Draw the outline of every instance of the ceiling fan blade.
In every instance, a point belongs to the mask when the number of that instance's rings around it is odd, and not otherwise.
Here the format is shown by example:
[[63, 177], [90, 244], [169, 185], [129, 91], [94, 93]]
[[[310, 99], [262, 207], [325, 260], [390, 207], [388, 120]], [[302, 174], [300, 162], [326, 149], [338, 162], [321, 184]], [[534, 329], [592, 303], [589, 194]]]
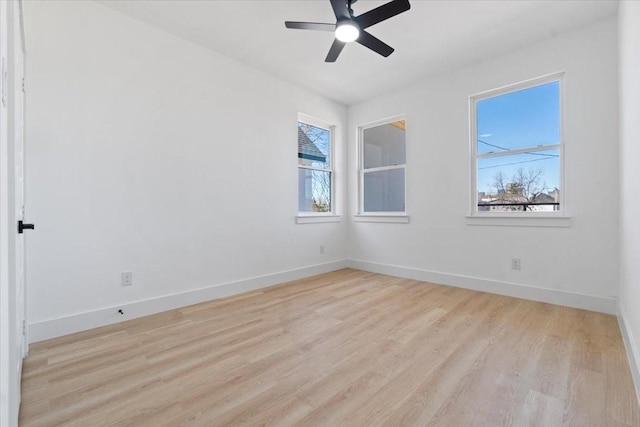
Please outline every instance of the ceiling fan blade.
[[347, 4], [347, 0], [330, 0], [334, 13], [338, 21], [345, 19], [351, 19], [349, 12]]
[[356, 41], [366, 47], [385, 57], [387, 57], [394, 52], [394, 49], [369, 33], [365, 31], [361, 31], [359, 38]]
[[305, 22], [286, 21], [285, 24], [286, 27], [292, 29], [313, 30], [324, 31], [328, 31], [332, 32], [335, 31], [336, 25], [334, 24], [325, 23]]
[[408, 0], [393, 0], [393, 1], [378, 7], [356, 17], [353, 19], [357, 22], [361, 29], [364, 29], [397, 15], [410, 9], [410, 4]]
[[325, 62], [335, 62], [339, 55], [343, 49], [346, 43], [341, 41], [337, 39], [334, 39], [334, 41], [331, 47], [325, 60]]

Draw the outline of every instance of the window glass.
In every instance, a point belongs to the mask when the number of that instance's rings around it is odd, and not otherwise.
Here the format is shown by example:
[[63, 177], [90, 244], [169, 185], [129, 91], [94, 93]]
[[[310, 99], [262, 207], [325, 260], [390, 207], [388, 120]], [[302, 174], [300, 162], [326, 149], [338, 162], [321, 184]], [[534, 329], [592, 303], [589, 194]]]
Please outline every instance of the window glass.
[[302, 122], [298, 122], [298, 164], [318, 168], [329, 169], [331, 164], [331, 153], [330, 146], [331, 136], [329, 130], [313, 126]]
[[329, 213], [333, 211], [332, 202], [333, 177], [332, 162], [332, 127], [327, 125], [326, 127], [308, 123], [300, 120], [297, 124], [298, 154], [298, 210], [302, 213]]
[[329, 172], [310, 169], [299, 168], [299, 176], [298, 180], [299, 186], [299, 212], [327, 212], [331, 211], [331, 173]]
[[360, 187], [361, 191], [361, 200], [360, 213], [378, 213], [382, 212], [395, 213], [402, 213], [406, 212], [405, 198], [406, 148], [406, 120], [397, 120], [361, 129], [360, 156], [362, 162]]
[[560, 139], [559, 81], [549, 83], [477, 101], [477, 154], [509, 151], [515, 149], [548, 145], [559, 144]]
[[371, 172], [364, 174], [364, 212], [405, 212], [405, 176], [404, 169], [389, 169]]
[[515, 90], [502, 89], [492, 94], [476, 98], [472, 97], [472, 110], [476, 112], [475, 121], [476, 127], [472, 131], [474, 151], [472, 161], [475, 171], [476, 194], [473, 195], [477, 212], [560, 211], [561, 207], [561, 192], [562, 162], [560, 77], [523, 88], [520, 84]]
[[406, 163], [405, 136], [404, 121], [396, 123], [403, 123], [399, 126], [391, 123], [363, 130], [364, 157], [364, 169], [386, 166], [397, 165]]

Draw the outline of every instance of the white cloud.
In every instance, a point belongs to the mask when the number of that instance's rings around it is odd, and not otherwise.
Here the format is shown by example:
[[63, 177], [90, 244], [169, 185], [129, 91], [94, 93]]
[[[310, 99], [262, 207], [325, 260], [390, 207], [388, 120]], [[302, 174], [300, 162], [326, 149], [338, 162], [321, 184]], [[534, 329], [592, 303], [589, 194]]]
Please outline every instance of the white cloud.
[[487, 133], [485, 134], [478, 135], [483, 138], [484, 138], [492, 136], [492, 134], [490, 133]]

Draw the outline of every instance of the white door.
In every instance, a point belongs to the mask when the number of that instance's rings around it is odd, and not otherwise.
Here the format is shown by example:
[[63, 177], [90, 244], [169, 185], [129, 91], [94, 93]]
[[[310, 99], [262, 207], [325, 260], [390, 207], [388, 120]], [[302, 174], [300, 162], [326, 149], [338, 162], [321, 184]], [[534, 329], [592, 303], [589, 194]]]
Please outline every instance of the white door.
[[[14, 117], [15, 125], [14, 129], [15, 141], [15, 192], [16, 220], [25, 223], [25, 190], [24, 171], [25, 161], [24, 157], [25, 115], [25, 55], [24, 34], [22, 14], [22, 3], [20, 2], [14, 13], [14, 24], [18, 31], [15, 38], [14, 63], [14, 91], [15, 109]], [[19, 373], [21, 372], [22, 358], [26, 356], [28, 347], [26, 321], [25, 242], [24, 233], [18, 233], [16, 240], [16, 322], [20, 361]]]
[[24, 236], [18, 233], [18, 220], [24, 218], [24, 96], [22, 90], [22, 80], [24, 73], [24, 44], [21, 13], [21, 1], [9, 1], [0, 0], [0, 83], [2, 95], [0, 101], [0, 427], [12, 427], [17, 425], [20, 399], [20, 381], [23, 357], [26, 351], [26, 338], [24, 329], [25, 311]]
[[7, 156], [9, 143], [8, 130], [8, 48], [8, 3], [0, 0], [0, 155], [0, 426], [4, 427], [10, 425], [15, 418], [14, 412], [15, 400], [12, 396], [15, 380], [11, 378], [14, 357], [12, 349], [11, 330], [12, 325], [11, 318], [11, 277], [9, 273], [9, 215], [9, 190], [7, 185], [9, 176]]

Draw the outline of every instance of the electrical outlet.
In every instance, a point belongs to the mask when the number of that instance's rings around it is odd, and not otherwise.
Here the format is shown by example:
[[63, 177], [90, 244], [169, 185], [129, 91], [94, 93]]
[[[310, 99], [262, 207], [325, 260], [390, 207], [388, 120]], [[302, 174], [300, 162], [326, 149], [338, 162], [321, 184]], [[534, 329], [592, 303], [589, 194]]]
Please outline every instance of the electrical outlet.
[[319, 249], [319, 253], [322, 254], [326, 253], [325, 252], [325, 250], [324, 245], [320, 245]]
[[514, 270], [521, 270], [521, 260], [518, 258], [512, 258], [511, 261], [511, 268]]
[[132, 276], [132, 272], [122, 272], [121, 275], [121, 285], [124, 286], [129, 286], [133, 285]]

